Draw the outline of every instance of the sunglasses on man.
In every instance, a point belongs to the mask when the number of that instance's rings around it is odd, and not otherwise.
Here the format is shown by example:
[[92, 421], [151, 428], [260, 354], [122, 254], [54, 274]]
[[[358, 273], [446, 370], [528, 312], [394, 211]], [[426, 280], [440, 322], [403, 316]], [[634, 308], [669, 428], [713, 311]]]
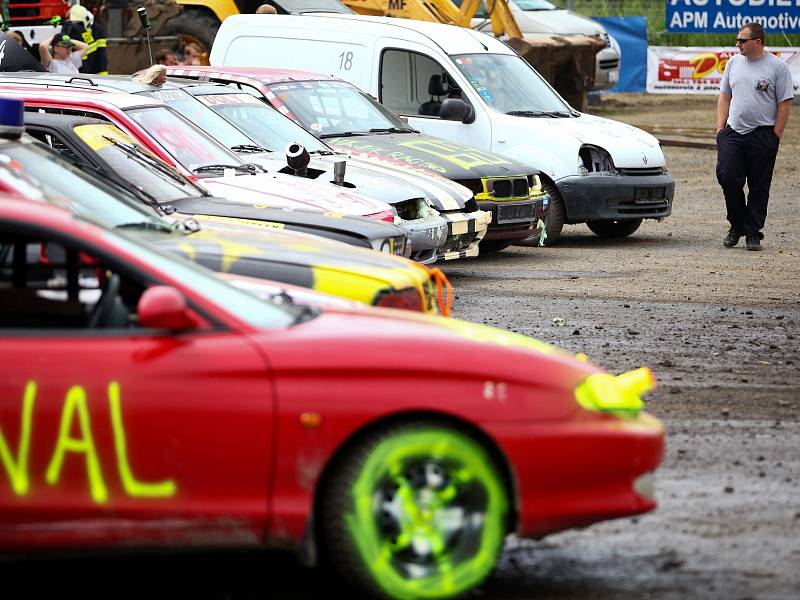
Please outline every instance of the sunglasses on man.
[[738, 44], [742, 44], [742, 45], [749, 41], [755, 40], [760, 38], [736, 38], [736, 43]]

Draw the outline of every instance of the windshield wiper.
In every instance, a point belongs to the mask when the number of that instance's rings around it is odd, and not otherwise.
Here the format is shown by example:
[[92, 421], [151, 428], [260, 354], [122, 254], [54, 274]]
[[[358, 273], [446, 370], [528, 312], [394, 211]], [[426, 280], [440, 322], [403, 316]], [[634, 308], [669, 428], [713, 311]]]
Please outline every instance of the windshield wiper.
[[255, 144], [239, 144], [241, 145], [236, 145], [230, 148], [233, 151], [239, 153], [252, 153], [269, 152], [273, 152], [268, 149]]
[[115, 226], [115, 229], [130, 229], [147, 230], [160, 231], [170, 233], [173, 231], [171, 227], [167, 225], [150, 221], [143, 221], [141, 222], [133, 222], [120, 224]]
[[309, 154], [315, 155], [328, 156], [340, 154], [342, 154], [342, 153], [331, 150], [317, 150], [309, 151]]
[[368, 132], [350, 131], [341, 132], [324, 134], [318, 136], [319, 139], [323, 139], [340, 137], [359, 136], [370, 135], [370, 133]]
[[372, 128], [368, 131], [371, 133], [412, 133], [416, 131], [410, 128], [405, 128], [389, 127], [387, 128]]
[[250, 174], [256, 174], [260, 168], [251, 163], [237, 165], [235, 164], [210, 164], [201, 166], [193, 169], [193, 173], [201, 173], [223, 171], [230, 169], [236, 171], [237, 173]]
[[136, 160], [145, 165], [154, 168], [184, 186], [187, 182], [184, 177], [168, 166], [158, 160], [152, 158], [143, 153], [135, 147], [117, 140], [109, 136], [103, 136], [105, 140], [122, 150], [129, 158]]
[[541, 111], [519, 110], [515, 110], [504, 113], [513, 116], [536, 117], [541, 117], [541, 116], [553, 118], [566, 117], [574, 116], [573, 113], [565, 111]]

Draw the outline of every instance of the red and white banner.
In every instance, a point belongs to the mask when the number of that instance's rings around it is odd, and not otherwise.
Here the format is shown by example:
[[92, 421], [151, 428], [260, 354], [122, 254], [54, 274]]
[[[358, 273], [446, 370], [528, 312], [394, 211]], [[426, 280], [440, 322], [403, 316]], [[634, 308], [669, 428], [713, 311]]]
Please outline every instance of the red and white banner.
[[[738, 54], [738, 49], [730, 47], [676, 47], [648, 46], [647, 93], [672, 93], [719, 94], [719, 83], [729, 58]], [[769, 47], [766, 49], [785, 61], [791, 70], [795, 96], [800, 95], [800, 48], [786, 47]]]

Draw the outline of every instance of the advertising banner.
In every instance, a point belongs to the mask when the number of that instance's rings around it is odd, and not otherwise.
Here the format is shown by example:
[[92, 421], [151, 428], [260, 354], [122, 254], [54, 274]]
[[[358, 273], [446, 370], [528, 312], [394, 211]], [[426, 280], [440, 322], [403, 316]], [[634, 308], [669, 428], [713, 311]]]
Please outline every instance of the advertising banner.
[[634, 16], [630, 17], [592, 17], [603, 25], [612, 39], [616, 41], [620, 54], [619, 80], [615, 86], [604, 92], [644, 92], [646, 85], [647, 61], [647, 18], [642, 16]]
[[735, 33], [748, 21], [758, 22], [768, 32], [800, 33], [800, 0], [666, 0], [666, 17], [667, 31], [679, 33], [709, 32], [718, 33]]
[[[647, 93], [674, 93], [719, 94], [719, 83], [729, 58], [738, 54], [738, 49], [729, 47], [674, 47], [650, 46], [648, 50], [647, 85]], [[771, 52], [786, 62], [791, 70], [795, 97], [800, 96], [800, 48], [788, 47], [766, 47], [767, 51]]]

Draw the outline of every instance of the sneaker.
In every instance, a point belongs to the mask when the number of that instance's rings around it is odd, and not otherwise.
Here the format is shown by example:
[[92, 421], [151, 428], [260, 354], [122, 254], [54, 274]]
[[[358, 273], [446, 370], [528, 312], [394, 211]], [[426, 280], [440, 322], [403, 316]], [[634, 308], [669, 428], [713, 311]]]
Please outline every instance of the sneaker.
[[736, 246], [744, 233], [739, 229], [732, 226], [723, 241], [723, 245], [728, 248]]
[[757, 234], [746, 234], [746, 244], [747, 250], [752, 251], [761, 251], [762, 247], [760, 241], [760, 236]]

